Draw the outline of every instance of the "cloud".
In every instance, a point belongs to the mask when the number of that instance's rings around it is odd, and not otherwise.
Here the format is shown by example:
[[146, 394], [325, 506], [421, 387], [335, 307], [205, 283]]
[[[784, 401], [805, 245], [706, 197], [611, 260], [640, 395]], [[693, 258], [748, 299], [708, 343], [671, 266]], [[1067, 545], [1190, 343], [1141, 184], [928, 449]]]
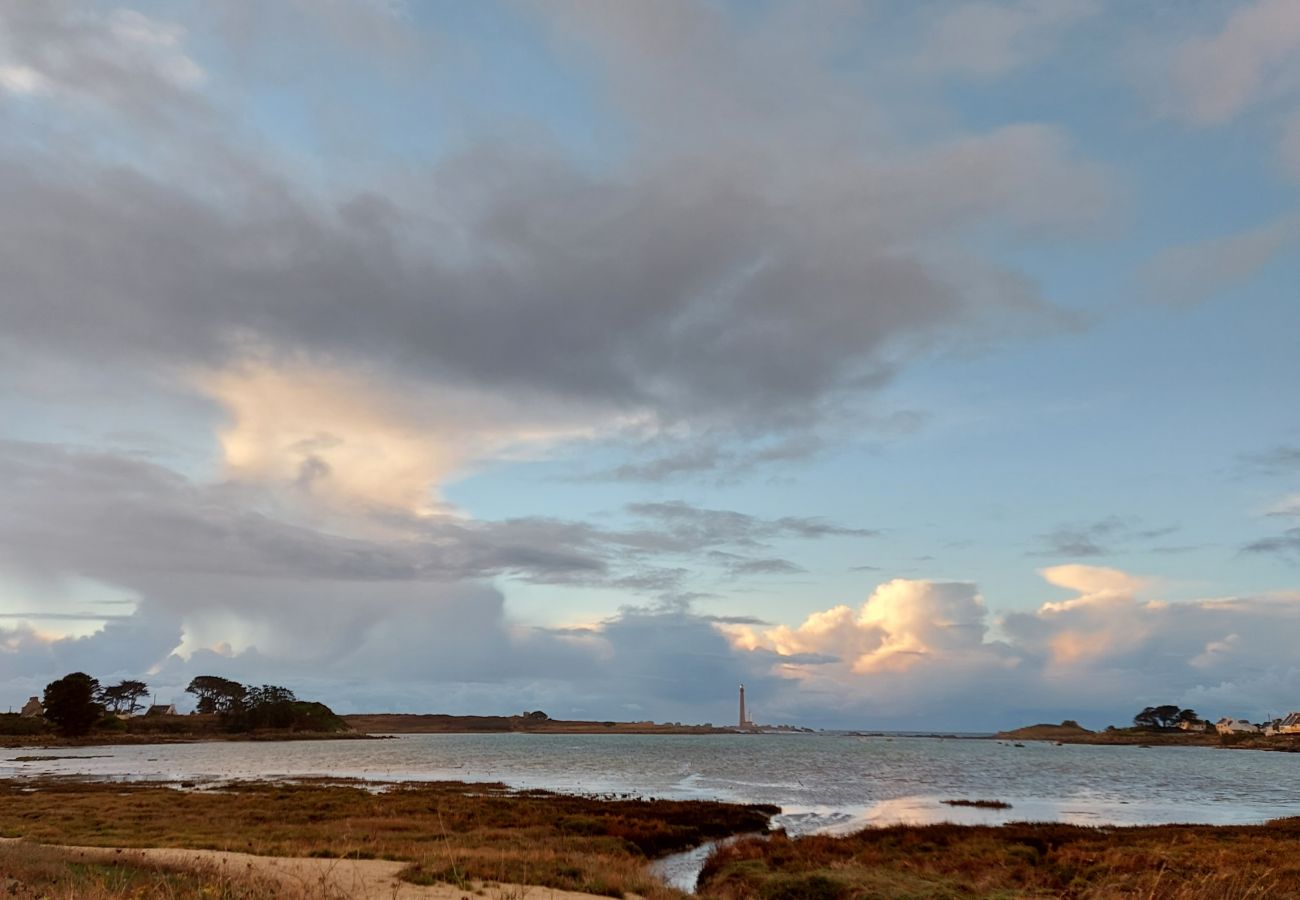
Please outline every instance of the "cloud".
[[1245, 454], [1240, 458], [1246, 465], [1264, 474], [1283, 474], [1295, 471], [1300, 471], [1300, 446], [1282, 444], [1265, 451], [1255, 453]]
[[1158, 254], [1147, 268], [1146, 277], [1156, 299], [1173, 305], [1191, 306], [1216, 294], [1245, 282], [1282, 253], [1300, 242], [1300, 217], [1287, 216], [1250, 231], [1169, 248]]
[[779, 627], [761, 634], [750, 633], [746, 639], [751, 646], [768, 646], [780, 654], [805, 653], [830, 654], [843, 662], [856, 675], [905, 671], [924, 662], [927, 658], [945, 660], [966, 650], [981, 648], [985, 629], [985, 607], [973, 584], [939, 583], [897, 579], [878, 587], [858, 611], [842, 605], [809, 617], [798, 628]]
[[1242, 547], [1242, 552], [1253, 554], [1269, 554], [1276, 555], [1283, 559], [1300, 563], [1300, 526], [1287, 529], [1281, 534], [1258, 539], [1248, 543]]
[[1115, 551], [1109, 542], [1117, 540], [1128, 542], [1153, 539], [1166, 536], [1178, 530], [1177, 526], [1142, 529], [1134, 517], [1109, 516], [1094, 522], [1060, 526], [1052, 531], [1038, 536], [1044, 547], [1029, 555], [1068, 558], [1086, 558], [1112, 555]]
[[[792, 29], [800, 17], [764, 20], [763, 39], [697, 4], [542, 8], [538, 14], [565, 27], [618, 92], [614, 116], [636, 132], [632, 147], [597, 170], [545, 139], [523, 142], [474, 135], [427, 165], [413, 166], [377, 147], [366, 179], [312, 180], [294, 160], [281, 161], [235, 123], [249, 121], [236, 93], [210, 82], [224, 73], [186, 69], [187, 27], [130, 14], [92, 23], [70, 6], [54, 2], [7, 13], [22, 41], [7, 82], [35, 84], [26, 69], [170, 130], [166, 140], [123, 119], [119, 152], [97, 155], [95, 141], [64, 139], [35, 152], [21, 143], [0, 147], [2, 266], [0, 329], [5, 341], [58, 357], [175, 377], [176, 368], [239, 373], [266, 360], [331, 377], [363, 376], [394, 394], [417, 382], [429, 393], [518, 398], [542, 416], [620, 435], [634, 422], [651, 436], [685, 422], [693, 433], [788, 434], [792, 427], [826, 420], [936, 346], [988, 340], [1059, 322], [1026, 278], [966, 250], [970, 231], [1046, 231], [1093, 220], [1106, 206], [1107, 174], [1075, 153], [1061, 129], [1029, 123], [948, 136], [901, 150], [895, 138], [841, 141], [844, 117], [824, 104], [826, 86], [856, 110], [870, 105], [834, 73], [830, 13], [814, 16], [820, 37]], [[721, 74], [673, 95], [671, 107], [702, 105], [666, 144], [661, 117], [677, 115], [651, 97], [696, 70]], [[743, 149], [717, 138], [714, 111], [725, 106], [764, 135]], [[201, 102], [206, 125], [193, 135], [171, 113]], [[628, 477], [712, 464], [706, 451]], [[73, 118], [61, 133], [87, 137], [101, 132], [99, 120]], [[757, 84], [730, 74], [736, 72], [767, 73]], [[674, 52], [651, 52], [659, 39]]]
[[144, 122], [152, 122], [183, 112], [194, 112], [205, 105], [197, 92], [208, 80], [204, 68], [187, 52], [187, 29], [127, 8], [104, 13], [94, 12], [68, 0], [52, 0], [42, 3], [13, 5], [3, 11], [0, 35], [0, 88], [17, 94], [46, 95], [58, 103], [79, 105]]
[[739, 650], [774, 653], [773, 670], [795, 686], [786, 696], [847, 721], [930, 722], [929, 728], [1023, 724], [1029, 718], [1077, 716], [1095, 725], [1125, 722], [1140, 706], [1163, 701], [1196, 706], [1206, 713], [1262, 715], [1267, 709], [1286, 706], [1300, 687], [1300, 667], [1290, 666], [1286, 643], [1300, 616], [1300, 595], [1284, 594], [1179, 602], [1145, 599], [1157, 582], [1114, 569], [1072, 564], [1041, 570], [1046, 581], [1071, 593], [1068, 598], [1042, 603], [1036, 610], [991, 617], [974, 585], [897, 579], [879, 586], [860, 607], [838, 605], [813, 614], [797, 627], [723, 626]]
[[754, 547], [761, 546], [761, 541], [776, 538], [873, 537], [880, 533], [875, 530], [843, 526], [820, 518], [785, 516], [773, 519], [766, 519], [734, 511], [696, 507], [679, 500], [671, 501], [631, 503], [626, 508], [633, 515], [656, 522], [659, 528], [680, 547], [704, 547], [722, 544], [732, 544]]
[[1265, 516], [1276, 517], [1300, 517], [1300, 493], [1294, 493], [1284, 497], [1269, 507], [1265, 512]]
[[586, 433], [585, 423], [537, 415], [524, 400], [448, 388], [433, 390], [419, 381], [402, 385], [337, 368], [248, 362], [198, 376], [199, 387], [225, 409], [229, 421], [219, 434], [224, 466], [233, 478], [291, 486], [333, 501], [383, 505], [415, 512], [430, 512], [438, 488], [449, 476], [461, 473], [472, 461], [506, 455], [517, 448], [529, 453]]
[[930, 24], [916, 59], [923, 70], [987, 78], [1001, 75], [1047, 56], [1065, 32], [1098, 12], [1100, 7], [1094, 0], [1018, 0], [996, 2], [968, 2], [950, 6]]
[[1235, 8], [1217, 34], [1190, 39], [1177, 49], [1171, 63], [1170, 76], [1177, 99], [1179, 113], [1194, 125], [1222, 125], [1252, 105], [1295, 88], [1300, 71], [1297, 67], [1297, 51], [1300, 47], [1300, 12], [1291, 0], [1257, 0]]

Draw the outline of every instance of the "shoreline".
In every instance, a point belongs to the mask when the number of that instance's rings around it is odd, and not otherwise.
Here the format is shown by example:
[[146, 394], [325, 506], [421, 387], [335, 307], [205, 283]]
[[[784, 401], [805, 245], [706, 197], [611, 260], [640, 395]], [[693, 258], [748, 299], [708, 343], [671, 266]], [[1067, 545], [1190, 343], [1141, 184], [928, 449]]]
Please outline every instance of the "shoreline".
[[1069, 725], [1036, 724], [993, 734], [992, 739], [1002, 742], [1034, 741], [1046, 743], [1099, 746], [1174, 747], [1196, 747], [1218, 749], [1255, 750], [1274, 752], [1300, 752], [1300, 734], [1284, 734], [1268, 736], [1260, 734], [1242, 734], [1220, 735], [1216, 733], [1172, 731], [1153, 731], [1113, 728], [1102, 731], [1093, 731]]

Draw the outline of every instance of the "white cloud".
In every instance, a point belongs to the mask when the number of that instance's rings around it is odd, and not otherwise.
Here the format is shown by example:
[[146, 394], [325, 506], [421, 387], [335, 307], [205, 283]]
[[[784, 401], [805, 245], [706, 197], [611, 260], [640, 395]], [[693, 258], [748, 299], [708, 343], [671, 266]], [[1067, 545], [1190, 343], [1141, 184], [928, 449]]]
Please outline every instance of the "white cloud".
[[0, 89], [19, 95], [28, 95], [42, 93], [48, 90], [48, 83], [46, 78], [39, 72], [29, 66], [20, 65], [0, 65]]
[[[1005, 614], [995, 624], [1005, 638], [991, 637], [993, 624], [974, 585], [897, 580], [879, 586], [861, 607], [836, 606], [810, 616], [797, 627], [722, 626], [740, 651], [773, 654], [772, 670], [792, 685], [786, 700], [794, 710], [800, 702], [836, 710], [838, 716], [903, 721], [920, 710], [934, 723], [981, 721], [980, 727], [1015, 723], [1026, 716], [1086, 718], [1096, 725], [1124, 721], [1143, 705], [1158, 702], [1207, 705], [1214, 711], [1213, 696], [1232, 697], [1232, 714], [1262, 715], [1265, 710], [1297, 703], [1300, 671], [1285, 663], [1300, 616], [1300, 593], [1168, 603], [1150, 596], [1158, 582], [1114, 569], [1066, 564], [1041, 570], [1047, 582], [1075, 593], [1065, 600], [1043, 602], [1035, 611]], [[1246, 682], [1272, 685], [1247, 700]], [[966, 705], [974, 703], [980, 714], [973, 717]]]
[[231, 477], [280, 487], [342, 505], [388, 506], [416, 513], [433, 512], [441, 485], [468, 465], [492, 456], [535, 452], [557, 442], [590, 434], [590, 426], [572, 412], [568, 421], [529, 404], [527, 397], [509, 397], [385, 378], [360, 370], [335, 366], [247, 361], [196, 376], [198, 388], [218, 402], [229, 418], [218, 434], [224, 466]]

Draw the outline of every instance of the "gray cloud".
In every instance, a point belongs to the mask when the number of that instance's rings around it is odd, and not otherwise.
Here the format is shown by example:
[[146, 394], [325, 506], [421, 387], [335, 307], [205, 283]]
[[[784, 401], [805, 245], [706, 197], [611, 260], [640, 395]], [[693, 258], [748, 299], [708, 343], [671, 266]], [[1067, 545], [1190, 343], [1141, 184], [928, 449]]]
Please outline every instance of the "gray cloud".
[[1167, 249], [1156, 256], [1147, 268], [1146, 276], [1157, 300], [1179, 306], [1192, 306], [1216, 294], [1244, 283], [1280, 255], [1284, 254], [1300, 240], [1300, 217], [1288, 216], [1249, 231]]
[[1266, 474], [1283, 474], [1295, 471], [1300, 471], [1300, 446], [1282, 444], [1268, 450], [1256, 453], [1246, 454], [1241, 457], [1242, 461], [1251, 468]]
[[630, 503], [626, 510], [637, 516], [656, 522], [664, 534], [681, 547], [706, 547], [721, 544], [731, 544], [754, 547], [761, 546], [761, 541], [778, 538], [873, 537], [880, 533], [875, 530], [842, 526], [819, 518], [784, 517], [765, 519], [733, 511], [702, 508], [689, 505], [682, 501]]
[[1142, 528], [1134, 516], [1109, 516], [1090, 523], [1063, 525], [1051, 531], [1038, 536], [1043, 546], [1029, 555], [1058, 558], [1091, 558], [1111, 555], [1116, 552], [1112, 542], [1119, 541], [1130, 544], [1136, 541], [1149, 541], [1172, 534], [1179, 530], [1179, 526], [1168, 526], [1153, 528]]
[[[137, 170], [55, 145], [34, 156], [20, 143], [1, 147], [0, 329], [13, 343], [118, 366], [221, 365], [256, 345], [276, 355], [402, 371], [430, 381], [586, 406], [596, 415], [645, 410], [659, 419], [779, 427], [825, 416], [828, 402], [882, 384], [914, 353], [983, 321], [985, 335], [1005, 332], [1010, 318], [1043, 314], [1048, 307], [992, 263], [958, 259], [946, 249], [967, 228], [1036, 226], [1071, 219], [1101, 192], [1098, 172], [1072, 159], [1061, 134], [1042, 126], [1014, 126], [892, 158], [869, 143], [838, 144], [834, 117], [804, 95], [824, 83], [787, 83], [775, 111], [757, 84], [695, 80], [691, 103], [716, 102], [771, 137], [740, 155], [696, 117], [697, 132], [676, 132], [690, 146], [647, 145], [612, 171], [594, 174], [558, 152], [483, 141], [424, 170], [383, 176], [369, 190], [320, 193], [250, 156], [232, 129], [206, 128], [184, 159]], [[701, 66], [723, 72], [733, 60], [754, 72], [776, 46], [729, 46], [726, 22], [719, 20], [668, 58], [653, 54], [617, 64], [612, 47], [677, 27], [670, 19], [711, 15], [698, 8], [583, 11], [579, 30], [626, 89], [624, 115], [650, 127], [661, 110], [636, 98]], [[102, 86], [114, 107], [162, 102], [159, 82], [176, 75], [125, 57], [96, 79], [97, 52], [67, 37], [81, 19], [70, 6], [41, 4], [43, 25], [10, 9], [30, 60], [71, 59], [67, 83]], [[174, 54], [185, 52], [185, 32], [157, 22]], [[825, 119], [792, 142], [789, 117]], [[798, 57], [820, 71], [815, 42]], [[761, 120], [743, 112], [762, 101]]]
[[104, 15], [72, 0], [52, 0], [40, 3], [9, 4], [0, 15], [0, 44], [9, 77], [0, 82], [0, 90], [51, 98], [53, 103], [78, 107], [78, 111], [127, 117], [138, 125], [157, 126], [180, 115], [188, 118], [205, 110], [209, 105], [198, 90], [205, 79], [204, 71], [185, 51], [185, 28], [122, 7]]
[[1300, 527], [1293, 527], [1278, 535], [1258, 539], [1242, 546], [1242, 552], [1256, 554], [1269, 554], [1276, 555], [1282, 558], [1300, 563]]

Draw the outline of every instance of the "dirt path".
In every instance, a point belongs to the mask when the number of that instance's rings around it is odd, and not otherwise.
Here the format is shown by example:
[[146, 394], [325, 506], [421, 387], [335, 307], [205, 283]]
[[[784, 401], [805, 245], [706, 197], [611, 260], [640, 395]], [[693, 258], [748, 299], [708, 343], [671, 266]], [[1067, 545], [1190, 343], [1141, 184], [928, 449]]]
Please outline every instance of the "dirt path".
[[[407, 864], [399, 861], [257, 856], [238, 852], [168, 848], [108, 848], [47, 845], [88, 860], [135, 859], [175, 867], [219, 872], [231, 878], [252, 878], [276, 883], [302, 897], [342, 900], [346, 898], [384, 898], [390, 900], [429, 898], [436, 900], [479, 900], [479, 895], [448, 884], [425, 886], [399, 880], [398, 874]], [[484, 900], [595, 900], [593, 895], [542, 887], [502, 883], [485, 889]]]

